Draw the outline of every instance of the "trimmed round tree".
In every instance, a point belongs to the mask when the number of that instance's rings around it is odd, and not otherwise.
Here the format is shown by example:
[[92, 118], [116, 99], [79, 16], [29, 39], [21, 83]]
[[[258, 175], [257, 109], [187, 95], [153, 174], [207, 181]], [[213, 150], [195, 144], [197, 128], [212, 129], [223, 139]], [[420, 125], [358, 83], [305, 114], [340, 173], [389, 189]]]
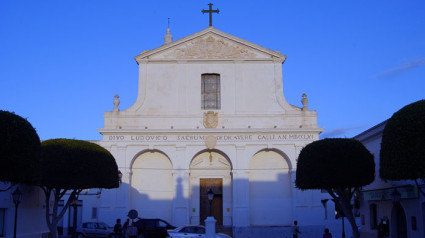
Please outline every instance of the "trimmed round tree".
[[[115, 160], [111, 153], [104, 148], [96, 144], [87, 141], [68, 139], [50, 139], [42, 142], [41, 171], [42, 169], [41, 187], [45, 193], [46, 219], [50, 231], [51, 237], [56, 237], [56, 230], [57, 224], [69, 206], [78, 196], [83, 189], [96, 188], [117, 188], [119, 184], [118, 168]], [[70, 194], [66, 203], [60, 212], [58, 210], [58, 203], [68, 191]], [[50, 207], [51, 196], [53, 196], [53, 207]]]
[[425, 179], [425, 100], [421, 100], [404, 107], [398, 111], [388, 120], [383, 132], [381, 145], [380, 158], [380, 177], [385, 180], [413, 180], [417, 183], [417, 179]]
[[39, 171], [40, 165], [40, 139], [32, 125], [25, 119], [11, 112], [0, 110], [0, 181], [15, 183], [20, 183], [29, 185], [33, 185], [37, 184], [40, 175]]
[[298, 158], [296, 176], [296, 187], [303, 190], [312, 189], [324, 189], [334, 198], [336, 207], [337, 205], [349, 221], [352, 227], [354, 237], [359, 237], [359, 233], [351, 207], [351, 201], [355, 192], [359, 187], [364, 186], [373, 182], [375, 174], [375, 165], [373, 156], [365, 147], [362, 143], [354, 139], [344, 138], [332, 138], [312, 142], [302, 149]]

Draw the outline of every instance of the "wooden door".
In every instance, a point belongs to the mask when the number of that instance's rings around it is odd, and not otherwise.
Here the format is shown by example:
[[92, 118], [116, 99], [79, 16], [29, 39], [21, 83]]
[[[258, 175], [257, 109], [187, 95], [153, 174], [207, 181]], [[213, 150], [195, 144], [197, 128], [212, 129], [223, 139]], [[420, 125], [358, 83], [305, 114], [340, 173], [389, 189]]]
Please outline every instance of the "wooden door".
[[211, 188], [214, 194], [214, 197], [211, 204], [211, 212], [213, 217], [217, 220], [216, 225], [222, 226], [223, 222], [223, 201], [222, 190], [223, 192], [222, 186], [223, 182], [222, 179], [200, 179], [200, 223], [204, 225], [204, 221], [210, 213], [210, 204], [207, 193]]

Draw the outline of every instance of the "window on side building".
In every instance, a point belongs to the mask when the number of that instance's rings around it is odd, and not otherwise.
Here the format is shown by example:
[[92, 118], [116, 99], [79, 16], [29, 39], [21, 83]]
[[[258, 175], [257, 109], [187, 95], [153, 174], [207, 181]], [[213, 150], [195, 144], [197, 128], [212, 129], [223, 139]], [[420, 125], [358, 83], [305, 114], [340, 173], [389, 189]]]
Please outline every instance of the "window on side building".
[[0, 237], [4, 237], [5, 235], [4, 226], [5, 228], [5, 218], [6, 208], [0, 208]]
[[201, 106], [203, 110], [217, 110], [221, 108], [220, 81], [220, 76], [221, 75], [212, 73], [213, 74], [202, 74], [201, 78], [202, 82], [201, 89], [202, 93], [201, 98], [202, 96], [202, 104]]
[[92, 207], [92, 212], [91, 216], [92, 214], [92, 219], [98, 219], [98, 211], [97, 207]]
[[411, 219], [411, 226], [413, 231], [416, 231], [417, 229], [417, 225], [416, 216], [412, 216]]
[[375, 204], [370, 204], [369, 206], [370, 222], [370, 229], [377, 229], [378, 224], [377, 217], [377, 205]]

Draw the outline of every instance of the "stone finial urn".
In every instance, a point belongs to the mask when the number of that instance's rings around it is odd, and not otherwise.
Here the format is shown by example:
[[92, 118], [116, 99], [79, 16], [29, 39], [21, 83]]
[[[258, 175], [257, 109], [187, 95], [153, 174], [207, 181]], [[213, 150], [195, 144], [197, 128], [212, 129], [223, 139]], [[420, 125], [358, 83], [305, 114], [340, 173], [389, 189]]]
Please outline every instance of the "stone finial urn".
[[120, 102], [118, 93], [117, 95], [116, 93], [115, 98], [113, 101], [114, 107], [113, 112], [118, 112], [119, 110], [118, 105], [119, 107]]
[[303, 111], [307, 111], [308, 109], [308, 105], [307, 107], [308, 102], [307, 95], [304, 93], [303, 93], [301, 102], [302, 102], [303, 107], [302, 109]]

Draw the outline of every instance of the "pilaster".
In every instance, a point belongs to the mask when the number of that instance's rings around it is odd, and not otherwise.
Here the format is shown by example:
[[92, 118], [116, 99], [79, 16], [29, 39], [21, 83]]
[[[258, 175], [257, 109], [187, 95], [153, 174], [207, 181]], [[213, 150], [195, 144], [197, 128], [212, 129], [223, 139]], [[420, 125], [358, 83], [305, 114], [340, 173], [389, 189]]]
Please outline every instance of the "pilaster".
[[176, 147], [176, 157], [173, 162], [174, 169], [173, 170], [173, 180], [175, 191], [173, 202], [173, 224], [178, 226], [180, 225], [189, 224], [189, 200], [190, 202], [189, 193], [189, 176], [190, 174], [188, 169], [183, 168], [184, 164], [184, 160], [186, 149], [186, 147]]
[[233, 217], [234, 223], [233, 221], [233, 226], [239, 227], [248, 226], [250, 225], [249, 214], [250, 216], [249, 209], [249, 170], [232, 170], [233, 178], [233, 190], [234, 206]]

